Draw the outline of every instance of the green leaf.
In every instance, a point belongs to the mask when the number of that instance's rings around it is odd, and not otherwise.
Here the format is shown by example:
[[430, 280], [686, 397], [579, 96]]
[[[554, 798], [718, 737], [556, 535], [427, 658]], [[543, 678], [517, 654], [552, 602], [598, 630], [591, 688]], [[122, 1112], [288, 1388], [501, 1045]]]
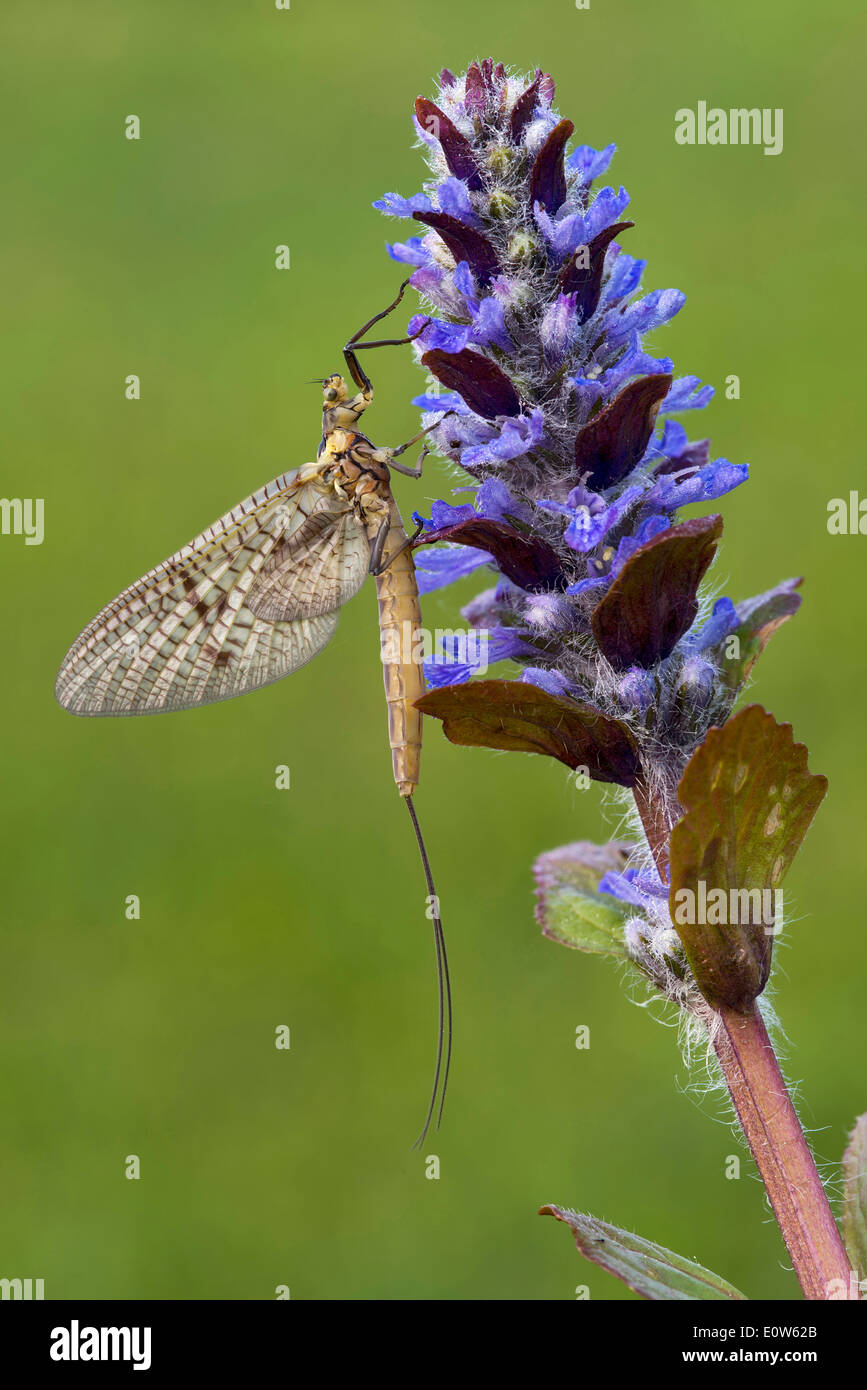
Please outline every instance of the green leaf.
[[633, 787], [641, 772], [637, 744], [628, 727], [588, 704], [555, 696], [532, 684], [500, 679], [472, 681], [431, 690], [415, 702], [417, 709], [442, 720], [446, 737], [455, 744], [536, 753], [554, 757], [572, 769], [585, 768], [592, 779]]
[[861, 1280], [867, 1279], [867, 1114], [863, 1114], [856, 1122], [843, 1157], [843, 1169], [844, 1185], [842, 1209], [842, 1223], [844, 1243], [853, 1268]]
[[766, 985], [770, 970], [776, 895], [827, 789], [827, 778], [808, 773], [806, 746], [794, 743], [791, 725], [779, 723], [758, 704], [743, 709], [721, 728], [712, 728], [686, 767], [677, 792], [686, 815], [672, 829], [670, 848], [671, 868], [670, 912], [700, 990], [713, 1006], [727, 1005], [747, 1014]]
[[614, 841], [602, 846], [581, 841], [541, 854], [533, 868], [537, 885], [536, 917], [545, 936], [564, 945], [590, 953], [629, 959], [622, 930], [629, 910], [611, 896], [596, 891], [599, 880], [608, 871], [623, 872], [631, 847]]
[[722, 1278], [698, 1264], [655, 1243], [587, 1215], [551, 1205], [541, 1207], [539, 1214], [552, 1216], [568, 1225], [572, 1231], [579, 1252], [588, 1259], [618, 1278], [642, 1297], [652, 1301], [746, 1300], [746, 1296]]
[[[775, 631], [797, 611], [802, 600], [796, 591], [803, 580], [798, 578], [789, 580], [754, 598], [737, 605], [739, 625], [719, 646], [720, 676], [733, 695], [747, 682], [755, 663]], [[737, 657], [726, 656], [726, 649], [733, 636], [738, 638], [739, 650]]]

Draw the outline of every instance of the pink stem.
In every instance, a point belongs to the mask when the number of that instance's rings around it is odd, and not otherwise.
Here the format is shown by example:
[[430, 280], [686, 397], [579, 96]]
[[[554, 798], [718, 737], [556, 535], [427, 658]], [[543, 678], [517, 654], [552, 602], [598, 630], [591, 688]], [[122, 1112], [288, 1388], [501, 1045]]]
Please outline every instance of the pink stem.
[[[712, 1042], [743, 1131], [758, 1168], [805, 1297], [810, 1300], [859, 1299], [857, 1281], [851, 1279], [851, 1266], [811, 1153], [787, 1089], [763, 1021], [757, 1008], [746, 1016], [726, 1007], [710, 1014]], [[635, 800], [653, 856], [663, 878], [667, 875], [668, 839], [677, 810], [650, 796], [647, 788], [641, 784], [634, 788]]]
[[742, 1128], [758, 1168], [806, 1299], [859, 1298], [856, 1281], [850, 1281], [850, 1264], [810, 1150], [788, 1092], [762, 1018], [757, 1009], [747, 1016], [724, 1006], [716, 1015], [720, 1023], [712, 1040]]

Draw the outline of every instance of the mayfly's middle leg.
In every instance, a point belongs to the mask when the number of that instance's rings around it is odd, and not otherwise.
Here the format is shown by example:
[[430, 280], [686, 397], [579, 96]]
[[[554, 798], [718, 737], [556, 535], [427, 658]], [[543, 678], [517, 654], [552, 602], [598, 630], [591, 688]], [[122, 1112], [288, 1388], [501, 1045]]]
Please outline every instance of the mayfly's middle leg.
[[372, 383], [359, 362], [356, 354], [358, 350], [379, 347], [405, 345], [411, 342], [422, 333], [430, 321], [426, 320], [414, 334], [399, 339], [362, 342], [360, 340], [374, 325], [392, 312], [399, 305], [410, 282], [410, 277], [401, 284], [397, 297], [389, 306], [375, 315], [350, 338], [343, 350], [347, 367], [354, 382], [361, 390], [372, 392]]
[[[381, 574], [393, 563], [396, 558], [414, 545], [424, 529], [423, 522], [419, 522], [413, 534], [405, 540], [383, 566], [382, 556], [390, 525], [390, 518], [386, 515], [383, 519], [372, 544], [369, 571], [374, 576]], [[423, 446], [417, 465], [413, 468], [394, 463], [394, 456], [405, 451], [441, 422], [438, 420], [396, 450], [380, 450], [376, 453], [387, 457], [388, 464], [404, 474], [417, 478], [421, 478], [424, 461], [430, 451], [427, 443]]]

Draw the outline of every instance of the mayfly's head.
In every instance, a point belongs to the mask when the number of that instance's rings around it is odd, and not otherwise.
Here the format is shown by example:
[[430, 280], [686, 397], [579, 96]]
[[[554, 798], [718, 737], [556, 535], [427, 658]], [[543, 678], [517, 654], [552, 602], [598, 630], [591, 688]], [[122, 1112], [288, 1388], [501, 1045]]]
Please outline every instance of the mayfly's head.
[[333, 374], [323, 380], [323, 400], [325, 409], [345, 400], [347, 395], [347, 387], [344, 378], [338, 374]]

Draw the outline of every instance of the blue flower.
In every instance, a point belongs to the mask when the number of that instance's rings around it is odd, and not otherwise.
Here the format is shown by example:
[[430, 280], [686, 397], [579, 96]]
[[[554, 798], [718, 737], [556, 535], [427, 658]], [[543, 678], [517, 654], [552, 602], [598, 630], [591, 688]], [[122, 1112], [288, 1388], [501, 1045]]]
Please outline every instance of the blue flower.
[[[478, 225], [479, 220], [474, 211], [466, 185], [459, 179], [452, 176], [442, 181], [438, 188], [438, 205], [440, 210], [472, 226]], [[424, 211], [429, 210], [421, 207], [412, 211]]]
[[601, 232], [616, 222], [629, 204], [629, 196], [623, 187], [616, 194], [612, 188], [604, 188], [596, 196], [586, 214], [577, 212], [553, 219], [539, 203], [534, 203], [533, 212], [536, 223], [551, 247], [559, 263], [582, 246], [587, 246]]
[[643, 715], [653, 704], [656, 697], [656, 685], [650, 674], [639, 667], [631, 667], [619, 682], [617, 688], [617, 699], [626, 710], [636, 710]]
[[430, 200], [425, 194], [417, 194], [407, 199], [396, 193], [387, 193], [381, 199], [374, 202], [373, 207], [388, 216], [399, 218], [412, 218], [415, 211], [428, 211], [433, 208]]
[[577, 174], [581, 183], [587, 185], [606, 171], [616, 150], [616, 144], [609, 144], [601, 152], [588, 145], [579, 146], [566, 160], [566, 166]]
[[472, 503], [454, 505], [437, 499], [432, 505], [430, 519], [425, 519], [417, 513], [413, 514], [415, 520], [429, 530], [436, 531], [444, 530], [456, 525], [463, 521], [474, 519], [478, 514]]
[[476, 510], [478, 514], [492, 520], [499, 521], [517, 519], [523, 521], [530, 521], [532, 514], [530, 507], [511, 493], [505, 483], [500, 478], [490, 477], [478, 487], [476, 498]]
[[486, 672], [489, 666], [499, 662], [530, 656], [538, 657], [538, 651], [525, 640], [526, 634], [511, 628], [495, 628], [488, 630], [471, 630], [466, 633], [453, 633], [443, 638], [440, 652], [424, 662], [425, 677], [429, 686], [434, 688], [446, 685], [463, 684], [478, 672]]
[[734, 489], [748, 478], [748, 465], [735, 465], [722, 458], [698, 468], [690, 467], [663, 475], [647, 495], [647, 502], [654, 506], [673, 510], [690, 503], [714, 500]]
[[676, 472], [678, 467], [682, 468], [703, 466], [709, 461], [709, 441], [705, 440], [695, 443], [689, 441], [686, 430], [677, 420], [665, 419], [662, 438], [653, 442], [647, 456], [651, 458], [662, 458], [669, 461], [670, 466], [660, 467], [656, 470], [658, 474]]
[[625, 536], [620, 540], [611, 562], [610, 576], [615, 577], [638, 549], [658, 535], [670, 529], [671, 519], [663, 514], [653, 513], [643, 519], [633, 534]]
[[421, 267], [430, 265], [432, 258], [423, 243], [423, 238], [417, 237], [410, 237], [406, 243], [386, 243], [387, 249], [391, 258], [396, 261]]
[[610, 871], [604, 874], [599, 883], [598, 890], [634, 907], [646, 911], [651, 909], [655, 900], [667, 898], [669, 893], [669, 885], [656, 876], [628, 868], [621, 873]]
[[[414, 268], [411, 280], [423, 302], [410, 324], [414, 351], [432, 384], [414, 400], [439, 452], [468, 475], [470, 495], [434, 503], [415, 552], [420, 591], [428, 594], [483, 570], [499, 578], [463, 608], [471, 627], [492, 633], [488, 659], [516, 661], [522, 682], [626, 724], [644, 762], [653, 761], [659, 739], [668, 739], [673, 773], [713, 722], [723, 720], [735, 695], [718, 674], [720, 644], [744, 619], [729, 599], [719, 599], [706, 619], [697, 589], [708, 558], [692, 541], [720, 523], [712, 519], [679, 520], [683, 506], [718, 499], [747, 480], [748, 466], [710, 457], [708, 440], [691, 441], [674, 415], [708, 405], [714, 390], [694, 376], [677, 376], [662, 343], [666, 326], [685, 304], [679, 289], [643, 289], [648, 263], [621, 246], [634, 224], [622, 221], [630, 195], [615, 184], [592, 190], [610, 166], [615, 146], [566, 148], [568, 126], [553, 108], [553, 85], [543, 73], [523, 78], [487, 61], [462, 74], [444, 73], [434, 99], [419, 98], [416, 124], [430, 172], [420, 195], [387, 194], [378, 205], [389, 216], [412, 217], [425, 231], [389, 248], [390, 256]], [[427, 663], [431, 684], [463, 684], [485, 666], [452, 642]], [[651, 890], [626, 874], [615, 881], [632, 901]], [[787, 593], [767, 601], [788, 611], [795, 600]], [[664, 641], [647, 639], [656, 613]]]
[[570, 522], [564, 534], [565, 543], [576, 551], [586, 554], [597, 546], [629, 510], [645, 490], [641, 484], [628, 488], [614, 501], [607, 505], [602, 496], [580, 485], [571, 491], [566, 505], [548, 500], [540, 500], [538, 505], [546, 510], [570, 517]]
[[592, 406], [599, 400], [608, 399], [630, 380], [642, 375], [667, 374], [672, 370], [672, 361], [666, 358], [658, 359], [647, 353], [641, 343], [640, 335], [636, 332], [632, 336], [628, 347], [607, 370], [594, 377], [576, 374], [572, 379], [577, 395], [581, 401]]
[[678, 690], [684, 693], [692, 704], [700, 708], [705, 708], [712, 698], [716, 673], [714, 665], [698, 655], [690, 655], [684, 662], [678, 677]]
[[700, 652], [717, 645], [738, 627], [740, 620], [734, 604], [729, 598], [723, 597], [715, 602], [711, 615], [697, 631], [692, 631], [683, 639], [684, 651]]
[[578, 691], [558, 670], [529, 666], [525, 666], [520, 679], [523, 683], [532, 684], [539, 688], [556, 697], [581, 695], [585, 692]]
[[604, 299], [606, 304], [615, 302], [630, 296], [639, 289], [647, 262], [621, 252], [614, 261]]
[[710, 386], [701, 386], [699, 379], [693, 375], [674, 380], [672, 387], [661, 408], [661, 413], [669, 412], [673, 413], [689, 409], [700, 409], [706, 407], [714, 396], [714, 388]]
[[491, 477], [482, 484], [463, 488], [458, 491], [475, 493], [474, 503], [455, 505], [436, 500], [432, 505], [430, 519], [426, 519], [413, 512], [413, 519], [430, 531], [445, 530], [467, 520], [482, 518], [494, 521], [530, 520], [532, 510], [522, 501], [513, 497], [506, 485], [499, 478]]
[[529, 414], [507, 420], [483, 442], [469, 445], [461, 454], [461, 463], [468, 469], [494, 462], [506, 462], [527, 455], [541, 442], [544, 429], [544, 411], [535, 407]]
[[539, 332], [548, 365], [556, 366], [563, 361], [572, 345], [577, 323], [575, 294], [561, 294], [547, 309], [541, 323]]
[[485, 552], [462, 545], [450, 545], [434, 550], [423, 550], [416, 559], [417, 578], [419, 593], [424, 594], [435, 591], [465, 578], [482, 566], [492, 562], [492, 557]]
[[606, 318], [608, 341], [614, 345], [633, 340], [635, 335], [649, 332], [665, 324], [679, 312], [685, 301], [685, 296], [679, 291], [670, 289], [653, 292], [624, 310], [618, 308], [608, 311]]
[[[470, 313], [472, 319], [468, 325], [450, 324], [434, 319], [418, 336], [418, 341], [425, 349], [436, 348], [455, 353], [462, 351], [467, 346], [496, 346], [509, 352], [514, 346], [505, 325], [503, 306], [493, 296], [483, 299], [474, 310], [465, 300], [466, 311]], [[414, 334], [424, 321], [420, 315], [410, 321], [409, 331]]]
[[471, 414], [462, 399], [456, 392], [442, 392], [441, 394], [425, 393], [412, 399], [412, 403], [424, 412], [432, 414], [440, 414], [445, 411], [461, 413], [466, 415]]

